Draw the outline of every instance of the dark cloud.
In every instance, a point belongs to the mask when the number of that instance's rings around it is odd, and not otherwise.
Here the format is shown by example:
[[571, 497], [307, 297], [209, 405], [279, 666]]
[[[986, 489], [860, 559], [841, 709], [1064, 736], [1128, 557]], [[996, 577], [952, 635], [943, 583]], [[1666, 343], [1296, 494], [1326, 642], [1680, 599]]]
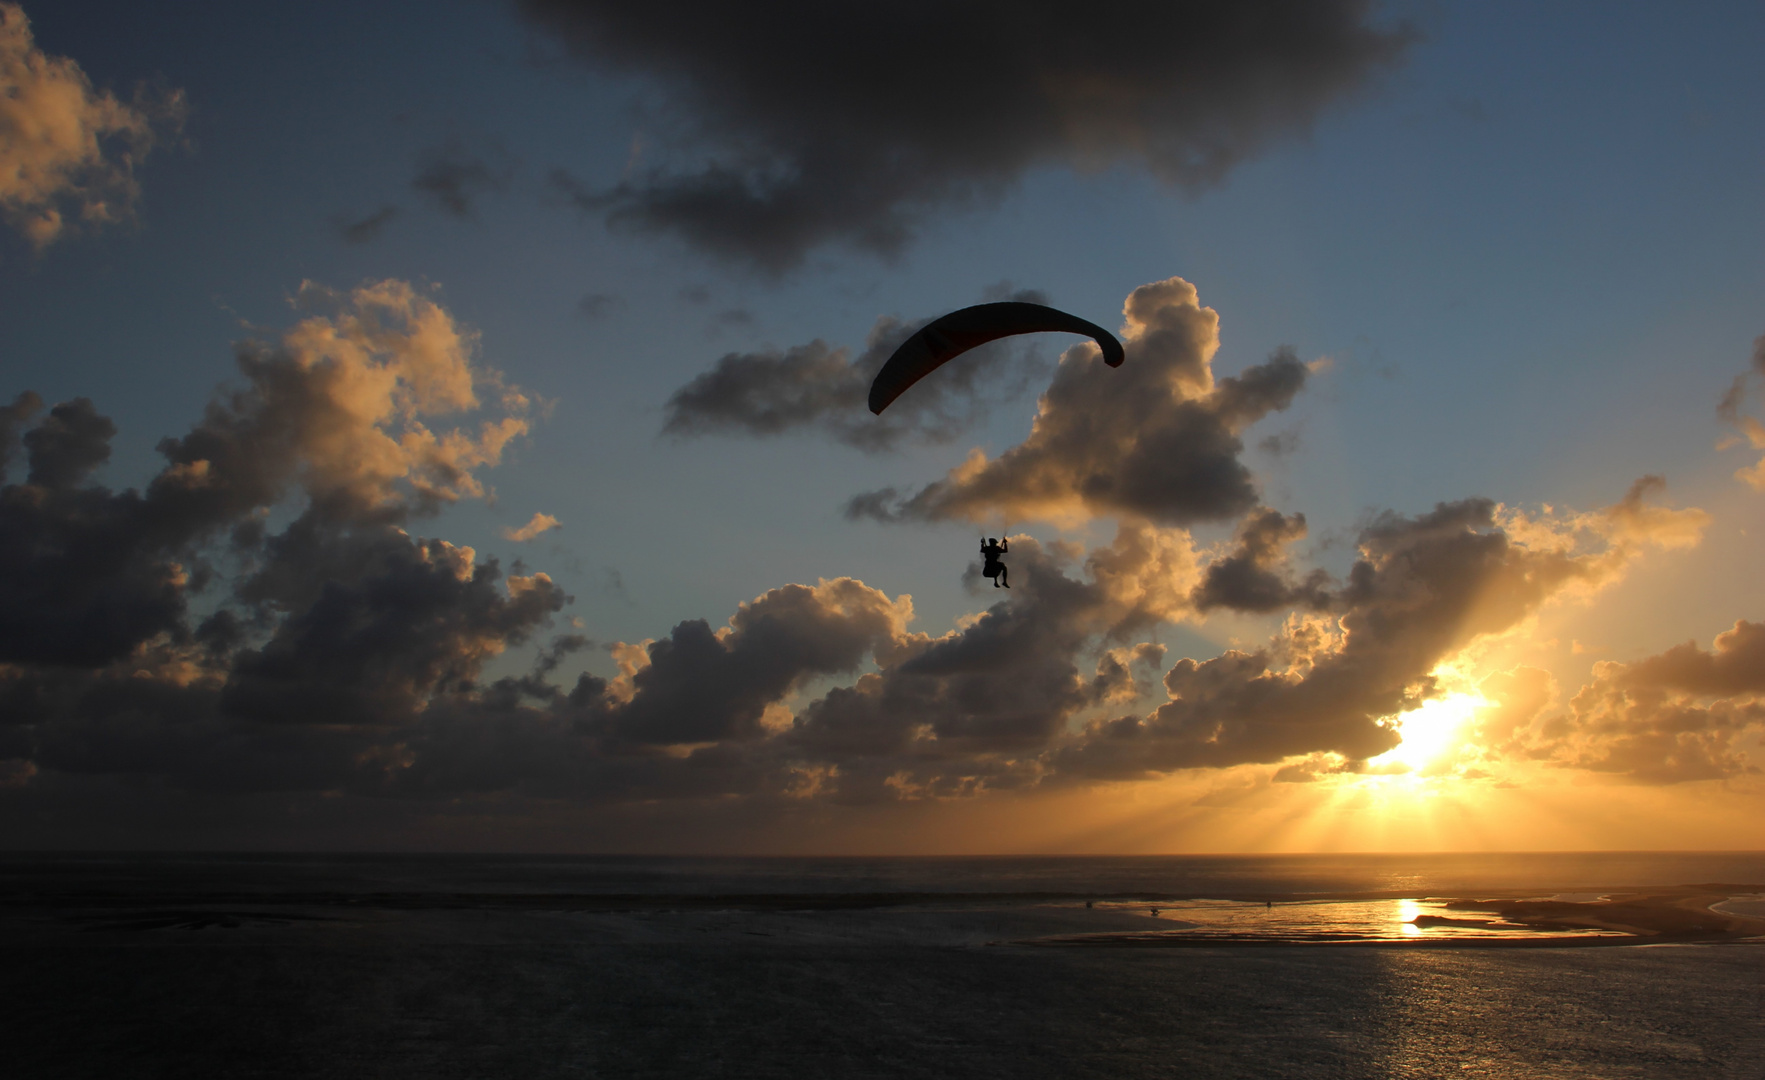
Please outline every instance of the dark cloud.
[[1297, 607], [1326, 608], [1330, 603], [1328, 575], [1316, 570], [1302, 583], [1294, 583], [1286, 572], [1286, 546], [1306, 536], [1306, 525], [1303, 513], [1287, 517], [1274, 510], [1265, 509], [1246, 517], [1240, 524], [1234, 549], [1209, 565], [1193, 597], [1197, 610], [1204, 611], [1222, 607], [1245, 612], [1265, 613]]
[[1085, 709], [1133, 699], [1145, 690], [1133, 671], [1159, 662], [1163, 647], [1150, 643], [1102, 652], [1089, 673], [1079, 663], [1098, 638], [1176, 614], [1159, 606], [1176, 598], [1155, 595], [1161, 584], [1186, 573], [1185, 552], [1135, 530], [1124, 530], [1112, 545], [1092, 554], [1082, 579], [1066, 574], [1067, 553], [1046, 549], [1027, 537], [1012, 537], [1013, 592], [967, 626], [940, 637], [916, 634], [900, 638], [889, 654], [878, 654], [878, 670], [807, 705], [781, 739], [791, 754], [835, 768], [826, 785], [835, 797], [850, 801], [956, 795], [1024, 786], [1038, 780], [1041, 755], [1063, 735], [1070, 720]]
[[[1218, 345], [1216, 312], [1199, 306], [1194, 287], [1178, 277], [1136, 288], [1124, 305], [1126, 362], [1117, 370], [1106, 367], [1093, 343], [1069, 348], [1042, 398], [1031, 434], [991, 461], [977, 452], [946, 477], [899, 501], [883, 515], [892, 519], [944, 519], [1081, 520], [1090, 516], [1128, 514], [1167, 524], [1234, 519], [1256, 505], [1258, 497], [1251, 473], [1240, 461], [1243, 430], [1272, 411], [1284, 409], [1304, 385], [1309, 369], [1285, 346], [1263, 363], [1216, 382], [1209, 365]], [[874, 495], [862, 505], [879, 505]]]
[[[870, 383], [898, 346], [931, 319], [907, 322], [887, 315], [876, 322], [858, 356], [819, 340], [786, 349], [727, 354], [671, 396], [665, 407], [664, 434], [684, 437], [723, 434], [766, 436], [813, 428], [864, 451], [886, 451], [909, 439], [943, 443], [955, 438], [986, 415], [988, 399], [1003, 400], [1020, 395], [1043, 369], [1029, 345], [996, 342], [971, 351], [918, 386], [911, 397], [896, 403], [880, 418], [869, 413], [866, 402]], [[1038, 302], [1043, 295], [1033, 290], [1015, 290], [1002, 298]]]
[[15, 456], [20, 443], [19, 436], [24, 427], [43, 407], [42, 398], [35, 393], [27, 391], [20, 394], [10, 405], [0, 406], [0, 483], [6, 479], [7, 470]]
[[473, 150], [456, 138], [422, 152], [417, 158], [417, 171], [411, 182], [412, 189], [433, 200], [437, 206], [452, 216], [463, 218], [473, 216], [475, 200], [485, 195], [506, 191], [514, 175], [513, 159], [499, 144]]
[[602, 698], [603, 715], [589, 725], [622, 740], [647, 744], [676, 744], [759, 737], [763, 712], [810, 676], [852, 672], [874, 650], [902, 634], [909, 609], [898, 608], [881, 592], [844, 578], [814, 587], [787, 585], [741, 606], [721, 634], [700, 619], [678, 624], [669, 636], [648, 646], [644, 665], [631, 673], [629, 699]]
[[[280, 793], [452, 806], [673, 804], [753, 807], [945, 798], [1253, 763], [1280, 763], [1282, 782], [1349, 772], [1396, 741], [1391, 718], [1439, 692], [1435, 670], [1476, 642], [1516, 629], [1548, 601], [1612, 581], [1643, 545], [1693, 543], [1707, 516], [1653, 505], [1662, 481], [1646, 476], [1604, 511], [1531, 518], [1479, 498], [1368, 521], [1346, 581], [1303, 575], [1288, 559], [1305, 520], [1255, 507], [1208, 562], [1185, 530], [1123, 513], [1112, 541], [1096, 548], [1011, 537], [1011, 590], [945, 634], [913, 631], [911, 601], [846, 578], [777, 587], [740, 606], [724, 623], [689, 618], [660, 639], [607, 646], [620, 671], [611, 679], [569, 669], [568, 658], [592, 646], [581, 634], [540, 635], [569, 600], [549, 577], [416, 532], [427, 512], [485, 491], [475, 475], [526, 429], [527, 396], [473, 361], [474, 336], [410, 286], [386, 281], [342, 295], [309, 288], [298, 300], [306, 315], [276, 341], [239, 347], [240, 384], [217, 395], [188, 432], [159, 446], [167, 464], [141, 491], [114, 491], [94, 481], [115, 428], [87, 400], [66, 401], [45, 413], [30, 394], [0, 412], [0, 447], [23, 446], [26, 479], [0, 486], [0, 752], [6, 781], [46, 792], [73, 779], [168, 792]], [[1689, 644], [1632, 665], [1606, 665], [1564, 711], [1547, 674], [1523, 669], [1486, 681], [1481, 729], [1492, 752], [1663, 782], [1738, 774], [1760, 718], [1765, 626], [1740, 622], [1707, 652]], [[1131, 359], [1170, 404], [1139, 421], [1155, 428], [1187, 403], [1230, 436], [1298, 388], [1290, 355], [1215, 382], [1211, 315], [1169, 281], [1130, 301]], [[1177, 661], [1156, 685], [1166, 650], [1141, 632], [1218, 607], [1289, 614], [1266, 646]], [[1037, 426], [1072, 430], [1080, 400], [1098, 401], [1098, 419], [1138, 416], [1117, 400], [1058, 393], [1065, 370], [1090, 362], [1083, 349], [1068, 355]], [[965, 585], [985, 589], [974, 564]]]
[[675, 159], [640, 168], [609, 189], [591, 192], [578, 183], [579, 203], [616, 224], [676, 234], [703, 250], [778, 272], [794, 267], [815, 246], [834, 241], [887, 255], [900, 251], [929, 213], [996, 202], [1030, 168], [1051, 163], [1090, 171], [1126, 160], [1184, 191], [1206, 188], [1275, 139], [1308, 131], [1321, 111], [1397, 60], [1413, 35], [1407, 30], [1374, 28], [1365, 0], [1201, 0], [1152, 6], [1115, 0], [1076, 7], [1029, 7], [994, 0], [856, 8], [795, 2], [742, 7], [707, 2], [661, 7], [622, 0], [519, 0], [523, 13], [585, 62], [647, 76], [673, 106]]
[[469, 689], [483, 663], [509, 646], [521, 644], [565, 604], [565, 595], [543, 574], [504, 580], [495, 560], [474, 564], [471, 552], [438, 540], [414, 541], [395, 528], [334, 531], [311, 519], [299, 522], [269, 544], [268, 565], [240, 588], [241, 595], [284, 612], [268, 642], [234, 657], [221, 700], [225, 713], [247, 719], [290, 723], [371, 725], [409, 723], [437, 691]]
[[374, 212], [358, 219], [338, 219], [335, 224], [341, 238], [350, 244], [364, 244], [376, 239], [398, 214], [398, 207], [388, 204]]
[[[245, 784], [276, 755], [300, 761], [299, 736], [265, 735], [255, 724], [267, 718], [325, 726], [301, 746], [325, 745], [324, 760], [349, 763], [371, 742], [339, 730], [414, 716], [425, 697], [469, 688], [486, 659], [528, 638], [564, 601], [543, 573], [503, 579], [495, 564], [438, 540], [414, 540], [398, 526], [446, 502], [482, 491], [472, 470], [496, 461], [505, 442], [525, 431], [526, 398], [494, 374], [472, 366], [473, 336], [403, 282], [381, 282], [340, 295], [308, 286], [298, 299], [309, 315], [274, 344], [245, 343], [237, 353], [244, 384], [219, 394], [188, 434], [159, 444], [167, 465], [140, 491], [116, 492], [92, 481], [116, 428], [84, 398], [60, 404], [21, 434], [29, 466], [25, 481], [0, 487], [0, 695], [17, 708], [10, 720], [31, 725], [42, 764], [63, 770], [162, 773], [202, 786]], [[4, 412], [5, 447], [41, 404], [28, 393]], [[475, 433], [435, 426], [448, 413], [490, 411]], [[276, 507], [305, 506], [281, 533], [268, 530], [265, 517]], [[220, 763], [246, 757], [229, 780]], [[198, 597], [205, 614], [191, 626]]]
[[[23, 437], [28, 463], [28, 481], [0, 487], [0, 663], [94, 665], [116, 660], [154, 636], [176, 631], [181, 625], [188, 574], [176, 556], [191, 530], [156, 528], [157, 507], [133, 492], [117, 493], [85, 482], [90, 471], [107, 459], [114, 425], [96, 412], [90, 400], [80, 399], [57, 406]], [[35, 410], [35, 395], [25, 395], [11, 408], [15, 421]]]
[[79, 486], [110, 457], [109, 441], [116, 433], [115, 425], [107, 418], [100, 416], [89, 399], [79, 398], [53, 407], [47, 417], [22, 436], [29, 462], [28, 484], [48, 488], [71, 488]]

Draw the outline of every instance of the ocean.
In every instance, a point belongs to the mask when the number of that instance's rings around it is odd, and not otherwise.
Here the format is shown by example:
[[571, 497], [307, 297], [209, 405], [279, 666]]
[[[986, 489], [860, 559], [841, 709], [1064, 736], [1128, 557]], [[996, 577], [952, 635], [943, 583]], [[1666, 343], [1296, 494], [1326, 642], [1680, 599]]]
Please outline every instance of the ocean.
[[[1765, 914], [1765, 853], [1553, 853], [1549, 854], [948, 858], [681, 858], [493, 856], [11, 854], [0, 856], [0, 940], [7, 1074], [25, 1077], [1598, 1077], [1765, 1077], [1765, 956], [1742, 918], [1720, 933], [1690, 919]], [[1621, 927], [1576, 925], [1565, 909]]]

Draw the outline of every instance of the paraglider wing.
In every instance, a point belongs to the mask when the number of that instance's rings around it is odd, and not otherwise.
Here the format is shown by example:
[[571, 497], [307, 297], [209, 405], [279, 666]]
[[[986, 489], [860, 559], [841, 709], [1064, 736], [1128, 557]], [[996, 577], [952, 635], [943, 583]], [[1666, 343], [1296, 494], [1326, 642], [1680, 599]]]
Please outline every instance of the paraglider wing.
[[964, 308], [938, 318], [909, 337], [893, 354], [874, 379], [867, 399], [871, 413], [879, 414], [913, 384], [949, 360], [980, 345], [1005, 337], [1036, 332], [1067, 332], [1093, 337], [1101, 349], [1105, 363], [1113, 367], [1123, 364], [1123, 347], [1109, 331], [1091, 322], [1047, 306], [1024, 302], [999, 302]]

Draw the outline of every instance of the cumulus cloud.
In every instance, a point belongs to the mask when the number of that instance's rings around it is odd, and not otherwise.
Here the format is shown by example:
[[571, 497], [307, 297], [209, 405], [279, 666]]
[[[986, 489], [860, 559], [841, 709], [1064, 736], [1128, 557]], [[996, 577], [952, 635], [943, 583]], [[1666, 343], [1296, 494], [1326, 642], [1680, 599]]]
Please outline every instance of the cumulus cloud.
[[602, 190], [563, 174], [559, 181], [578, 204], [618, 225], [675, 234], [702, 250], [778, 272], [797, 266], [814, 247], [833, 241], [886, 255], [900, 251], [932, 211], [994, 203], [1030, 168], [1052, 164], [1089, 171], [1127, 161], [1185, 192], [1206, 188], [1274, 140], [1307, 131], [1325, 107], [1354, 91], [1401, 56], [1411, 31], [1373, 26], [1365, 0], [1204, 0], [1152, 6], [1120, 2], [1034, 9], [993, 0], [856, 8], [798, 3], [741, 6], [702, 2], [664, 8], [622, 0], [521, 0], [519, 7], [533, 23], [586, 63], [645, 76], [667, 102], [663, 159], [628, 167], [622, 181]]
[[[388, 281], [341, 293], [304, 285], [296, 302], [309, 313], [274, 344], [243, 342], [236, 353], [245, 384], [217, 396], [191, 431], [158, 446], [167, 463], [142, 491], [114, 491], [91, 482], [92, 472], [107, 459], [115, 426], [85, 398], [62, 403], [21, 434], [29, 470], [23, 482], [0, 487], [0, 602], [0, 662], [96, 665], [119, 661], [157, 638], [185, 636], [188, 598], [209, 583], [212, 542], [225, 533], [238, 553], [261, 555], [267, 543], [262, 514], [296, 493], [306, 501], [299, 523], [275, 542], [326, 548], [318, 537], [355, 535], [354, 530], [385, 530], [460, 498], [485, 493], [475, 469], [496, 464], [506, 443], [527, 431], [529, 401], [493, 372], [472, 365], [476, 337], [408, 284]], [[270, 579], [279, 574], [312, 593], [327, 577], [272, 557], [242, 589], [281, 597]], [[41, 403], [27, 394], [6, 411], [6, 428], [16, 432]], [[488, 414], [475, 428], [435, 428], [435, 420], [476, 411]]]
[[1271, 412], [1285, 409], [1305, 383], [1309, 370], [1288, 347], [1235, 376], [1215, 379], [1210, 364], [1219, 344], [1217, 312], [1200, 306], [1195, 288], [1180, 277], [1138, 287], [1125, 302], [1122, 338], [1127, 358], [1119, 370], [1106, 367], [1094, 343], [1068, 348], [1040, 402], [1032, 431], [1024, 441], [991, 460], [977, 449], [945, 478], [893, 502], [872, 492], [849, 505], [848, 512], [890, 519], [986, 519], [1078, 521], [1089, 517], [1128, 514], [1167, 524], [1233, 519], [1255, 507], [1258, 497], [1250, 470], [1240, 462], [1242, 431]]
[[[896, 348], [932, 318], [907, 321], [888, 315], [877, 320], [858, 355], [818, 339], [797, 347], [727, 354], [672, 395], [665, 406], [664, 433], [679, 437], [718, 435], [773, 436], [799, 430], [816, 430], [863, 451], [887, 451], [907, 440], [948, 442], [985, 416], [989, 400], [1007, 400], [1025, 392], [1031, 380], [1044, 373], [1031, 345], [997, 341], [971, 351], [916, 387], [912, 396], [896, 403], [879, 418], [867, 411], [868, 386]], [[1003, 283], [988, 290], [985, 299], [1046, 302], [1045, 294]]]
[[1710, 651], [1689, 642], [1632, 664], [1605, 662], [1595, 666], [1594, 680], [1578, 690], [1566, 712], [1540, 723], [1531, 748], [1533, 754], [1582, 769], [1613, 773], [1639, 783], [1669, 784], [1716, 779], [1760, 771], [1748, 758], [1747, 746], [1757, 747], [1765, 721], [1765, 625], [1742, 620], [1716, 638]]
[[1485, 498], [1443, 504], [1418, 517], [1383, 514], [1360, 533], [1357, 559], [1343, 585], [1326, 594], [1334, 617], [1293, 615], [1269, 646], [1250, 652], [1234, 649], [1208, 660], [1181, 659], [1163, 680], [1170, 700], [1145, 717], [1130, 715], [1093, 724], [1084, 742], [1060, 751], [1060, 769], [1094, 777], [1132, 777], [1176, 769], [1276, 762], [1293, 757], [1331, 753], [1354, 762], [1376, 756], [1399, 743], [1392, 720], [1437, 693], [1436, 668], [1476, 641], [1520, 628], [1545, 602], [1602, 587], [1617, 579], [1644, 546], [1684, 546], [1709, 519], [1698, 510], [1675, 511], [1642, 503], [1655, 478], [1644, 478], [1615, 506], [1592, 513], [1543, 518], [1502, 510]]
[[1328, 607], [1327, 572], [1314, 570], [1303, 583], [1294, 583], [1285, 572], [1286, 546], [1306, 536], [1306, 524], [1304, 514], [1284, 515], [1277, 511], [1265, 509], [1247, 516], [1239, 527], [1233, 551], [1211, 562], [1193, 600], [1199, 611], [1222, 608], [1248, 612], [1266, 613], [1298, 606], [1319, 608]]
[[102, 225], [129, 219], [139, 195], [133, 169], [158, 144], [180, 128], [185, 108], [180, 90], [155, 95], [139, 90], [130, 104], [96, 88], [73, 59], [47, 55], [35, 45], [28, 20], [19, 5], [0, 2], [0, 214], [39, 251], [73, 227]]
[[[1395, 717], [1442, 692], [1442, 666], [1528, 625], [1542, 607], [1616, 582], [1643, 550], [1696, 544], [1709, 516], [1663, 505], [1661, 478], [1644, 476], [1613, 505], [1593, 511], [1527, 513], [1476, 498], [1368, 520], [1344, 580], [1299, 566], [1306, 519], [1249, 503], [1232, 538], [1200, 551], [1189, 532], [1148, 512], [1118, 512], [1114, 538], [1099, 546], [1011, 537], [1012, 591], [984, 590], [977, 558], [964, 582], [993, 603], [942, 632], [915, 628], [912, 602], [847, 577], [778, 586], [741, 605], [725, 620], [687, 619], [656, 639], [608, 645], [618, 675], [565, 674], [564, 659], [590, 646], [581, 634], [542, 635], [570, 600], [546, 573], [514, 569], [416, 528], [451, 502], [489, 494], [481, 475], [529, 425], [530, 398], [477, 360], [477, 338], [430, 297], [398, 281], [342, 292], [303, 286], [296, 322], [272, 341], [238, 345], [239, 385], [219, 393], [187, 433], [159, 445], [167, 464], [138, 492], [99, 483], [115, 428], [89, 400], [44, 404], [28, 393], [0, 411], [0, 647], [0, 766], [26, 790], [72, 776], [120, 776], [193, 791], [342, 793], [384, 799], [560, 800], [576, 805], [694, 800], [753, 803], [938, 799], [1253, 764], [1279, 764], [1275, 779], [1294, 783], [1352, 771], [1396, 743]], [[1688, 644], [1631, 665], [1604, 665], [1565, 708], [1548, 673], [1523, 667], [1484, 679], [1477, 728], [1489, 752], [1661, 783], [1739, 774], [1759, 732], [1765, 626], [1742, 622], [1707, 650]], [[1162, 282], [1130, 298], [1130, 367], [1087, 374], [1095, 384], [1137, 368], [1165, 405], [1139, 413], [1115, 397], [1058, 392], [1067, 369], [1091, 358], [1070, 351], [1029, 440], [999, 458], [1077, 438], [1081, 402], [1094, 402], [1097, 418], [1163, 429], [1174, 411], [1235, 441], [1242, 425], [1297, 389], [1305, 367], [1285, 356], [1228, 381], [1210, 373], [1214, 322], [1183, 282]], [[1223, 609], [1285, 617], [1265, 645], [1170, 661], [1156, 629]], [[1110, 428], [1088, 460], [1127, 461], [1141, 450]], [[1059, 506], [1123, 506], [1070, 485]], [[509, 538], [556, 525], [539, 513]], [[538, 652], [523, 673], [511, 651]]]
[[797, 753], [837, 766], [831, 787], [848, 800], [942, 796], [1021, 787], [1041, 777], [1041, 756], [1081, 711], [1134, 698], [1143, 690], [1133, 671], [1161, 660], [1163, 648], [1151, 643], [1103, 651], [1089, 674], [1079, 664], [1088, 644], [1101, 636], [1120, 636], [1182, 612], [1184, 582], [1193, 583], [1193, 556], [1187, 546], [1132, 525], [1088, 559], [1085, 576], [1076, 579], [1063, 572], [1072, 552], [1045, 548], [1028, 537], [1012, 537], [1015, 594], [963, 627], [938, 637], [918, 633], [901, 641], [892, 657], [879, 657], [881, 669], [806, 706], [785, 738]]
[[760, 737], [767, 706], [778, 702], [810, 676], [851, 672], [872, 652], [884, 651], [903, 636], [913, 611], [909, 597], [893, 602], [884, 594], [848, 577], [812, 586], [785, 585], [741, 606], [725, 627], [713, 631], [703, 619], [680, 623], [668, 637], [648, 644], [621, 685], [603, 691], [588, 729], [625, 741], [646, 744], [696, 743]]
[[[564, 595], [544, 573], [503, 579], [495, 562], [476, 563], [474, 551], [439, 540], [413, 540], [396, 530], [360, 529], [341, 535], [311, 534], [309, 521], [270, 544], [270, 564], [240, 590], [258, 604], [286, 611], [267, 643], [234, 656], [220, 699], [223, 712], [242, 719], [291, 723], [373, 725], [406, 723], [415, 718], [438, 690], [468, 688], [486, 660], [523, 641], [564, 603]], [[305, 574], [324, 582], [315, 596], [285, 587]]]

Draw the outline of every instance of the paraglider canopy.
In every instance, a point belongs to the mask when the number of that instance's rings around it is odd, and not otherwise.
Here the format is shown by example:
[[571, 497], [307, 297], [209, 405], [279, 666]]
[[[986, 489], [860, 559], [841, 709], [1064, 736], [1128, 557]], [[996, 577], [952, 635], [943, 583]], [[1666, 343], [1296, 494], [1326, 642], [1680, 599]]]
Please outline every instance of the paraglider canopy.
[[1065, 332], [1091, 336], [1101, 349], [1105, 363], [1114, 368], [1122, 364], [1125, 357], [1122, 345], [1108, 330], [1079, 317], [1043, 305], [1024, 302], [998, 302], [964, 308], [938, 318], [912, 335], [895, 351], [872, 382], [868, 402], [871, 413], [878, 414], [917, 381], [956, 356], [988, 342], [1013, 335], [1042, 332]]

